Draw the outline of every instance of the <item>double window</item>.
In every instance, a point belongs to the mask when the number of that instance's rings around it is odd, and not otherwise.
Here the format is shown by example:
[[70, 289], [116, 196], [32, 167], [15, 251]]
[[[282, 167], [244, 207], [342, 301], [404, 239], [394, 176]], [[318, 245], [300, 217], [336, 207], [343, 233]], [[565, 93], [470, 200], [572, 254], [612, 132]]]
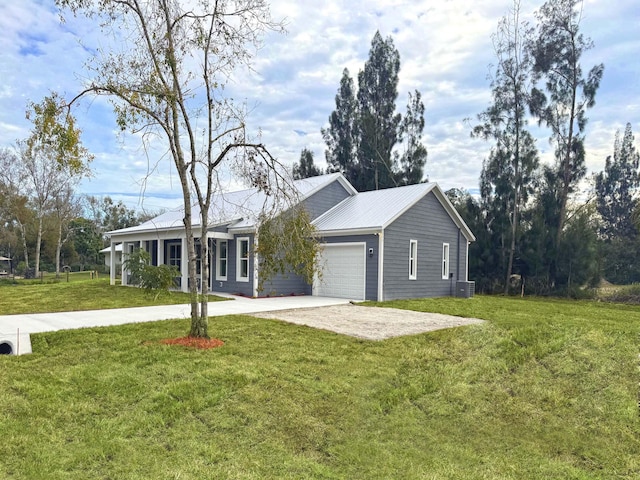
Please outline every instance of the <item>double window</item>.
[[237, 238], [237, 251], [236, 280], [245, 282], [249, 281], [249, 238], [245, 237]]
[[417, 255], [418, 251], [417, 246], [417, 240], [410, 240], [409, 257], [409, 280], [417, 280]]

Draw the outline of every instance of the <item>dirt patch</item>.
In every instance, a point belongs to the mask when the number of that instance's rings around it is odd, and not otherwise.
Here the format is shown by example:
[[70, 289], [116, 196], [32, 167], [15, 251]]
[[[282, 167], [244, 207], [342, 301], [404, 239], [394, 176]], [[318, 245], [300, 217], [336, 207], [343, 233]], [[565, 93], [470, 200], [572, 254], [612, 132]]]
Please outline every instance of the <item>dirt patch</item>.
[[365, 307], [350, 304], [324, 307], [297, 309], [258, 313], [251, 315], [260, 318], [278, 319], [291, 323], [303, 325], [370, 340], [382, 340], [393, 337], [416, 334], [441, 329], [483, 323], [481, 319], [459, 317], [434, 313], [427, 313], [389, 308]]

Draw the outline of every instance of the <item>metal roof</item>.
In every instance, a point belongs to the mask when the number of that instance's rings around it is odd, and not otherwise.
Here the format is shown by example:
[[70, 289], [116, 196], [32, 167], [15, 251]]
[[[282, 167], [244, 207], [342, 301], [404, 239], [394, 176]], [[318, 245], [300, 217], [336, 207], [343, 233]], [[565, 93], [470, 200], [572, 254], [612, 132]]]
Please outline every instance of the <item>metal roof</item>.
[[358, 230], [381, 230], [390, 224], [398, 216], [433, 189], [435, 184], [429, 183], [422, 183], [413, 185], [359, 193], [345, 200], [315, 220], [314, 225], [321, 231]]
[[439, 186], [435, 183], [423, 183], [374, 191], [362, 192], [345, 200], [319, 217], [313, 222], [320, 234], [325, 233], [338, 233], [342, 231], [357, 233], [358, 231], [375, 232], [381, 231], [392, 223], [428, 193], [433, 192], [454, 222], [460, 229], [468, 241], [475, 241], [474, 236]]
[[[292, 182], [297, 198], [276, 198], [256, 188], [217, 194], [212, 197], [211, 208], [209, 214], [209, 225], [213, 227], [219, 225], [228, 225], [234, 228], [254, 228], [258, 217], [261, 213], [269, 210], [278, 211], [283, 211], [292, 204], [304, 200], [334, 181], [338, 181], [353, 195], [357, 192], [344, 178], [340, 173], [335, 173], [298, 180]], [[166, 212], [148, 221], [136, 226], [108, 232], [108, 235], [125, 235], [152, 231], [183, 228], [184, 208], [180, 208]], [[192, 227], [200, 227], [200, 208], [196, 203], [192, 208]]]

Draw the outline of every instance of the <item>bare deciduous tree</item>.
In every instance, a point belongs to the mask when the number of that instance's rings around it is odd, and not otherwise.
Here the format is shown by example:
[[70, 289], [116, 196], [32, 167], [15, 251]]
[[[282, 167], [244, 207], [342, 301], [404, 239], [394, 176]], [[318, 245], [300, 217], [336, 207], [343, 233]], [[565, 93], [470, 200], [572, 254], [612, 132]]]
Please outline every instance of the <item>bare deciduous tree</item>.
[[[191, 336], [208, 337], [207, 281], [202, 282], [200, 302], [196, 277], [196, 253], [192, 215], [200, 215], [202, 274], [207, 279], [209, 272], [207, 232], [212, 199], [219, 187], [217, 181], [224, 163], [229, 163], [253, 186], [265, 191], [271, 199], [280, 196], [284, 201], [270, 201], [269, 206], [283, 205], [291, 191], [288, 186], [289, 180], [263, 144], [248, 135], [245, 122], [246, 108], [226, 96], [226, 88], [234, 71], [241, 66], [249, 67], [266, 31], [283, 31], [282, 24], [271, 20], [268, 4], [265, 0], [202, 0], [194, 3], [171, 0], [57, 0], [58, 5], [100, 20], [105, 34], [115, 34], [121, 48], [99, 52], [88, 65], [92, 77], [86, 88], [76, 98], [91, 94], [109, 96], [113, 101], [119, 126], [124, 129], [156, 135], [167, 147], [181, 183], [184, 208], [184, 224], [187, 240], [189, 291], [191, 295]], [[197, 202], [199, 213], [191, 206]]]

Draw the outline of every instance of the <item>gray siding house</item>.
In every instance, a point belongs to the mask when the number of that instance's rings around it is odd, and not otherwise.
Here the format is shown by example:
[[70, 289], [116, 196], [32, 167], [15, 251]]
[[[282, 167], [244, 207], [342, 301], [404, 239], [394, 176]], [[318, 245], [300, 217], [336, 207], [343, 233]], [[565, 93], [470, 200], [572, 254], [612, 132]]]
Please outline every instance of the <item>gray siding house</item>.
[[[358, 193], [340, 173], [333, 173], [294, 182], [300, 201], [310, 214], [322, 247], [321, 268], [311, 286], [295, 275], [278, 276], [267, 282], [262, 292], [257, 292], [258, 264], [252, 250], [256, 237], [256, 217], [265, 202], [264, 194], [254, 189], [225, 194], [215, 198], [213, 202], [211, 225], [205, 236], [211, 247], [209, 287], [211, 291], [253, 296], [304, 294], [345, 298], [356, 300], [384, 300], [455, 295], [472, 296], [474, 283], [468, 281], [468, 244], [476, 239], [437, 184], [429, 183]], [[136, 248], [143, 248], [151, 254], [153, 264], [168, 264], [177, 266], [181, 273], [176, 283], [183, 291], [187, 290], [186, 243], [182, 209], [166, 213], [138, 226], [110, 232], [112, 253], [116, 244], [122, 244], [124, 255]], [[198, 222], [199, 212], [194, 210], [194, 235], [202, 238]], [[122, 269], [122, 282], [127, 285], [128, 273]], [[115, 263], [111, 269], [111, 280], [115, 283]]]

